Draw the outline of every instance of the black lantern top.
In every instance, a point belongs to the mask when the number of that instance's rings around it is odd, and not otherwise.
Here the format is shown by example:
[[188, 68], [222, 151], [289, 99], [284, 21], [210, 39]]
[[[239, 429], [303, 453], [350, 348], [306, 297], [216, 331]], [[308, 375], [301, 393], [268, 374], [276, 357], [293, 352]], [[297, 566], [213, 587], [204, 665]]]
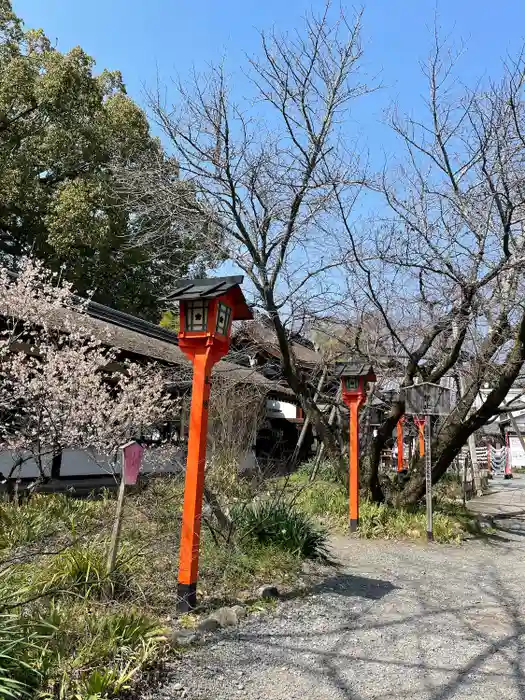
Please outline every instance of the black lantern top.
[[336, 368], [336, 373], [341, 379], [346, 378], [357, 378], [364, 377], [366, 381], [373, 382], [376, 380], [375, 372], [371, 364], [360, 361], [348, 361], [350, 362], [337, 363]]

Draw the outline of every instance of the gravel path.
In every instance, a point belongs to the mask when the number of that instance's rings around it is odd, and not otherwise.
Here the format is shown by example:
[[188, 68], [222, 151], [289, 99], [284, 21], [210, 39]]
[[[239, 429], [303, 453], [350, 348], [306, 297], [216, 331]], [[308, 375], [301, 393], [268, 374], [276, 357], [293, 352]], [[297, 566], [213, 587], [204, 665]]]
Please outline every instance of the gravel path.
[[474, 541], [461, 546], [422, 545], [343, 538], [334, 541], [334, 551], [343, 565], [304, 597], [281, 602], [276, 612], [249, 619], [235, 631], [213, 636], [205, 646], [188, 653], [174, 666], [169, 683], [149, 697], [158, 699], [219, 700], [241, 699], [252, 700], [388, 700], [394, 699], [441, 700], [452, 699], [501, 700], [525, 699], [525, 490], [517, 480], [510, 483], [498, 480], [493, 498], [515, 506], [497, 523], [498, 533], [489, 543]]

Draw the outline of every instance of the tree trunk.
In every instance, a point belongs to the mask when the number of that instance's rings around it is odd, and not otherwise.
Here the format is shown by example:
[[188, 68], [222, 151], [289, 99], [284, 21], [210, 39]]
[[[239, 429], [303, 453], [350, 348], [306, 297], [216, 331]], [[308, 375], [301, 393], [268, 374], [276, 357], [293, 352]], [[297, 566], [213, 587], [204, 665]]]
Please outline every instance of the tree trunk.
[[[432, 472], [432, 484], [437, 483], [447, 470], [473, 433], [487, 423], [488, 420], [498, 414], [498, 410], [518, 376], [525, 361], [525, 313], [518, 327], [513, 347], [504, 365], [492, 367], [492, 373], [497, 378], [494, 386], [482, 406], [467, 417], [472, 401], [461, 404], [451, 413], [441, 431], [432, 442], [432, 452], [435, 457]], [[424, 460], [419, 460], [411, 471], [412, 475], [402, 491], [400, 502], [405, 505], [417, 503], [424, 495], [425, 485]], [[482, 384], [482, 379], [485, 375], [479, 372], [479, 381], [471, 386], [468, 393], [477, 393]], [[490, 376], [491, 367], [487, 366], [487, 375]]]
[[[294, 469], [300, 454], [302, 446], [306, 437], [310, 424], [310, 418], [306, 416], [293, 453], [289, 461], [288, 468], [291, 472]], [[317, 403], [318, 397], [323, 387], [327, 373], [327, 367], [325, 366], [319, 381], [316, 392], [313, 399], [313, 403]]]
[[62, 451], [52, 455], [51, 472], [51, 476], [50, 474], [52, 480], [59, 480], [61, 477], [62, 455]]
[[370, 445], [363, 463], [363, 472], [361, 482], [364, 496], [377, 503], [384, 502], [387, 495], [380, 482], [379, 475], [379, 469], [381, 454], [385, 447], [387, 440], [392, 437], [392, 433], [404, 411], [404, 404], [401, 402], [396, 402], [392, 407], [391, 413], [382, 423]]
[[273, 323], [278, 341], [282, 359], [282, 367], [284, 376], [288, 384], [300, 401], [306, 415], [323, 442], [327, 458], [333, 460], [336, 470], [341, 477], [347, 480], [346, 468], [334, 434], [326, 416], [322, 413], [310, 394], [309, 388], [303, 380], [295, 364], [286, 330], [282, 323], [281, 319], [274, 301], [272, 291], [267, 289], [265, 293], [266, 306]]

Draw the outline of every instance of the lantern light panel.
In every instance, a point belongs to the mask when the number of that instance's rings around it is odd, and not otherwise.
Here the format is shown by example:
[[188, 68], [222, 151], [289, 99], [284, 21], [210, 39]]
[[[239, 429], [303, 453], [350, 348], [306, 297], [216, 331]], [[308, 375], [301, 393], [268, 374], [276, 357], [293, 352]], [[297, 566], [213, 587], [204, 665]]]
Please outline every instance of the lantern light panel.
[[222, 302], [219, 302], [217, 311], [216, 332], [221, 335], [227, 335], [230, 323], [231, 315], [231, 307], [230, 307]]
[[344, 381], [345, 389], [350, 391], [359, 389], [359, 377], [344, 377]]
[[208, 301], [200, 300], [192, 301], [185, 302], [185, 330], [194, 332], [205, 331], [207, 330], [208, 315]]

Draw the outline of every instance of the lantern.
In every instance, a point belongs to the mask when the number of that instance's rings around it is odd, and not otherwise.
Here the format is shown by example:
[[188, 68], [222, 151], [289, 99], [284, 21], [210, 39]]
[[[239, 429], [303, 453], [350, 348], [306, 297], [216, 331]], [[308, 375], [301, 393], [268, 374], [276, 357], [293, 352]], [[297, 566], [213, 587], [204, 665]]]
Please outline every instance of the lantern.
[[189, 280], [179, 280], [173, 293], [167, 299], [171, 301], [178, 301], [180, 306], [180, 328], [178, 336], [179, 347], [193, 361], [193, 375], [191, 409], [181, 537], [178, 589], [178, 609], [183, 613], [195, 608], [198, 573], [199, 550], [206, 451], [209, 400], [211, 384], [211, 372], [213, 365], [228, 352], [232, 320], [249, 320], [254, 317], [246, 302], [240, 287], [243, 276]]
[[359, 523], [359, 432], [358, 417], [359, 409], [366, 399], [369, 383], [376, 382], [376, 375], [371, 365], [360, 362], [349, 362], [339, 365], [338, 371], [341, 381], [341, 388], [343, 400], [350, 410], [349, 453], [349, 518], [351, 531], [356, 531]]
[[348, 405], [353, 399], [361, 398], [361, 403], [366, 397], [369, 383], [376, 382], [376, 375], [371, 365], [359, 362], [348, 362], [339, 364], [338, 369], [338, 374], [341, 380], [342, 395], [344, 402]]
[[168, 296], [168, 301], [179, 301], [180, 313], [179, 347], [193, 360], [194, 355], [205, 348], [218, 360], [228, 351], [232, 320], [251, 320], [253, 315], [244, 298], [240, 286], [243, 280], [242, 275], [233, 277], [187, 280], [179, 280], [173, 293]]

